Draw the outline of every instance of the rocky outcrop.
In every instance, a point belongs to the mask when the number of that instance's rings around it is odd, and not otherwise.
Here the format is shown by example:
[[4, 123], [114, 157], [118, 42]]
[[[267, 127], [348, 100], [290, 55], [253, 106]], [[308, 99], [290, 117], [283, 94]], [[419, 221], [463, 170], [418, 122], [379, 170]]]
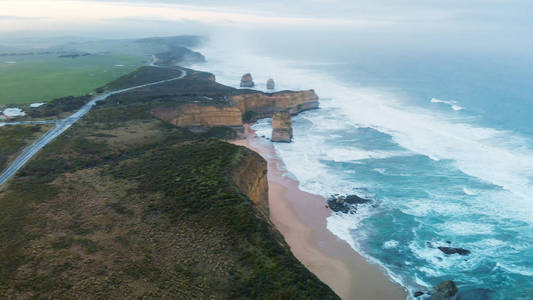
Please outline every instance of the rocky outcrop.
[[336, 212], [349, 213], [356, 213], [358, 205], [368, 203], [372, 200], [362, 198], [356, 195], [346, 195], [348, 196], [340, 195], [334, 195], [327, 199], [328, 207], [332, 210]]
[[242, 76], [240, 84], [240, 87], [254, 87], [255, 85], [253, 81], [252, 75], [249, 73], [247, 73]]
[[468, 255], [471, 253], [470, 250], [465, 249], [461, 248], [447, 247], [443, 246], [439, 246], [438, 249], [444, 253], [448, 255], [455, 254], [464, 255], [462, 256]]
[[273, 116], [272, 125], [272, 133], [271, 142], [291, 142], [292, 140], [293, 134], [291, 116], [289, 112], [285, 111], [281, 112], [275, 112]]
[[275, 83], [273, 79], [268, 79], [266, 84], [266, 88], [270, 90], [274, 90], [275, 88]]
[[233, 105], [237, 107], [243, 112], [244, 120], [246, 122], [252, 122], [261, 118], [273, 117], [274, 112], [287, 111], [292, 115], [297, 114], [306, 110], [318, 108], [319, 104], [318, 97], [314, 90], [307, 90], [305, 91], [286, 91], [271, 93], [254, 92], [234, 95], [230, 96], [229, 99]]
[[449, 281], [442, 282], [435, 286], [434, 289], [433, 293], [430, 299], [433, 300], [453, 300], [457, 299], [458, 289], [453, 281], [449, 280]]
[[165, 121], [178, 126], [189, 127], [202, 127], [225, 126], [237, 128], [242, 128], [242, 115], [240, 110], [236, 107], [230, 106], [212, 105], [186, 104], [176, 107], [169, 108], [167, 107], [160, 107], [153, 110], [153, 114], [157, 117]]
[[241, 192], [250, 198], [257, 206], [262, 214], [266, 216], [265, 220], [268, 220], [269, 213], [268, 198], [267, 163], [260, 155], [244, 148], [243, 157], [241, 157], [241, 163], [233, 172], [232, 180]]

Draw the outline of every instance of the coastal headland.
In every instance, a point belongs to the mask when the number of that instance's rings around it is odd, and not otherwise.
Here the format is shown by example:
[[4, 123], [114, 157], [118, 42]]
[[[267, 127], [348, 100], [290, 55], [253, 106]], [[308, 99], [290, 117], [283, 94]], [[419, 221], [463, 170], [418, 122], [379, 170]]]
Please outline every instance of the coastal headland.
[[[229, 103], [223, 99], [236, 90], [216, 83], [211, 74], [187, 70], [180, 80], [161, 82], [184, 72], [173, 68], [143, 67], [134, 73], [123, 77], [102, 88], [103, 92], [155, 82], [162, 83], [109, 96], [42, 149], [1, 188], [0, 196], [0, 294], [10, 298], [31, 297], [54, 298], [170, 298], [193, 299], [204, 298], [237, 299], [264, 298], [287, 299], [338, 299], [337, 295], [295, 258], [285, 240], [269, 220], [267, 169], [263, 158], [250, 150], [223, 141], [239, 135], [233, 128], [225, 126], [201, 126], [203, 130], [195, 130], [193, 126], [177, 126], [155, 116], [158, 109], [183, 105]], [[69, 114], [69, 107], [59, 100], [27, 112], [33, 122], [56, 108], [62, 114]]]
[[[246, 124], [281, 112], [293, 114], [318, 107], [318, 97], [313, 90], [267, 93], [244, 89], [236, 89], [217, 83], [213, 74], [174, 67], [176, 56], [169, 54], [158, 65], [143, 67], [100, 88], [99, 94], [136, 86], [141, 87], [110, 95], [35, 155], [0, 191], [0, 294], [15, 298], [19, 297], [72, 298], [78, 297], [113, 298], [133, 297], [308, 299], [391, 299], [406, 297], [401, 288], [388, 280], [378, 267], [368, 263], [325, 228], [325, 220], [330, 213], [323, 198], [300, 191], [296, 182], [284, 176], [272, 146], [259, 146]], [[91, 96], [56, 100], [30, 110], [25, 120], [40, 122], [45, 117], [76, 116], [76, 109], [91, 101]], [[165, 81], [179, 74], [186, 74], [179, 80]], [[233, 144], [224, 142], [245, 137]]]

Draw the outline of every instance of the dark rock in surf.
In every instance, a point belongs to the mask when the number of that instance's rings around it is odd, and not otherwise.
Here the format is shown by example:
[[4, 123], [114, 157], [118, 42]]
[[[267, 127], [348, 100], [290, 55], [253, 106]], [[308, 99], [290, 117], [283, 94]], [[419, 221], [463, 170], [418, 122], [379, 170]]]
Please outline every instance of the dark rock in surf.
[[444, 253], [448, 255], [455, 254], [464, 255], [462, 256], [468, 255], [472, 252], [471, 251], [466, 249], [461, 248], [457, 248], [440, 246], [437, 248]]
[[453, 281], [449, 280], [450, 281], [445, 281], [440, 283], [434, 287], [433, 292], [433, 293], [430, 299], [433, 300], [453, 300], [457, 299], [458, 289]]
[[368, 203], [372, 200], [362, 198], [356, 195], [346, 195], [348, 196], [340, 195], [332, 195], [328, 200], [328, 205], [332, 210], [336, 212], [349, 213], [356, 213], [358, 205]]
[[425, 294], [424, 292], [418, 291], [416, 292], [412, 295], [416, 298], [421, 296]]

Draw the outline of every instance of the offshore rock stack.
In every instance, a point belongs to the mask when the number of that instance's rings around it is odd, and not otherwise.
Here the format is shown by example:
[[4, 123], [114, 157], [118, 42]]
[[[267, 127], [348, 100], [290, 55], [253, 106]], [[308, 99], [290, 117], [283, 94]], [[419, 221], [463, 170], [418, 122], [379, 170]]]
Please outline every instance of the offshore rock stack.
[[273, 79], [268, 79], [266, 85], [267, 89], [270, 90], [274, 90], [275, 88], [275, 83]]
[[240, 87], [244, 87], [248, 88], [256, 86], [255, 85], [253, 81], [252, 75], [249, 73], [247, 73], [242, 76], [240, 84]]
[[272, 125], [272, 129], [273, 127], [271, 142], [286, 142], [288, 143], [292, 141], [293, 133], [291, 117], [290, 113], [286, 111], [282, 111], [280, 112], [275, 112], [273, 116]]

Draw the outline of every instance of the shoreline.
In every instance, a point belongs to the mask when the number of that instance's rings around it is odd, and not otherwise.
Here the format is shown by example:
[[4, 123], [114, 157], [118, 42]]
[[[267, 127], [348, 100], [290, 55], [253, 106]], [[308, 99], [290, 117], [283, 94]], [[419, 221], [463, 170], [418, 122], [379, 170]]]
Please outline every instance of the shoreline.
[[299, 182], [284, 175], [284, 163], [276, 154], [273, 146], [262, 141], [249, 126], [245, 124], [245, 139], [230, 141], [236, 145], [244, 146], [260, 154], [268, 162], [269, 205], [271, 221], [284, 237], [295, 257], [322, 281], [332, 288], [342, 299], [373, 299], [377, 300], [406, 299], [407, 291], [384, 274], [380, 267], [370, 263], [349, 246], [346, 242], [337, 237], [326, 228], [326, 220], [331, 214], [331, 210], [327, 208], [325, 199], [321, 196], [308, 193], [299, 189]]

